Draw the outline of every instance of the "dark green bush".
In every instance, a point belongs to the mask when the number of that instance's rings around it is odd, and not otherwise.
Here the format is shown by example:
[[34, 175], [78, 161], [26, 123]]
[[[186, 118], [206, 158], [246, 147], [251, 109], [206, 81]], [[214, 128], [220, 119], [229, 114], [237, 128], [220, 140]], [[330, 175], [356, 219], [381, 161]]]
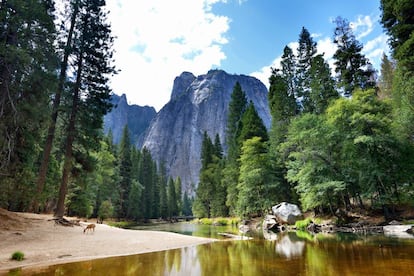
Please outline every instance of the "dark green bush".
[[13, 253], [11, 257], [12, 260], [22, 261], [24, 258], [24, 253], [20, 251], [17, 251]]

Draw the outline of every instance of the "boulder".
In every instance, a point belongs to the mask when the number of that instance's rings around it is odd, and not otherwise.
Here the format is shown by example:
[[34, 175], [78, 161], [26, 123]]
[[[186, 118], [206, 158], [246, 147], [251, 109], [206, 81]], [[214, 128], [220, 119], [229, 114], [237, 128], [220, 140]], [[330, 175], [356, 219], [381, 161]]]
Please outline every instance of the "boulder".
[[276, 205], [272, 207], [272, 211], [273, 213], [276, 217], [279, 222], [283, 224], [287, 223], [287, 224], [291, 225], [295, 224], [296, 221], [299, 220], [303, 219], [303, 215], [297, 205], [285, 202]]
[[277, 226], [277, 218], [273, 215], [266, 215], [263, 221], [263, 222], [262, 226], [264, 230], [268, 230], [272, 229], [276, 224]]

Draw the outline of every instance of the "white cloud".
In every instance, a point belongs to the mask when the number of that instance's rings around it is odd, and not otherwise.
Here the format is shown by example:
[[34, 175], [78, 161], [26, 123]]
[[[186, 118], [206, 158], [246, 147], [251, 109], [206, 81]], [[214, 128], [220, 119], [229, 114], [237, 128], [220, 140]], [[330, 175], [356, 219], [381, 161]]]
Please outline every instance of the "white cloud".
[[371, 33], [373, 31], [374, 27], [373, 19], [371, 19], [371, 17], [367, 15], [365, 16], [359, 15], [356, 20], [357, 21], [350, 22], [350, 25], [352, 30], [355, 35], [357, 40], [359, 40], [365, 37]]
[[383, 33], [373, 39], [366, 42], [362, 51], [364, 55], [368, 58], [374, 67], [375, 68], [380, 68], [382, 55], [385, 52], [388, 56], [389, 52], [388, 37], [387, 35]]
[[228, 42], [226, 36], [229, 26], [229, 18], [215, 15], [211, 11], [211, 5], [222, 0], [193, 0], [169, 1], [155, 0], [151, 1], [107, 0], [107, 7], [110, 12], [110, 18], [113, 33], [117, 38], [114, 45], [116, 50], [115, 57], [117, 68], [122, 71], [112, 79], [112, 87], [116, 94], [125, 93], [131, 103], [154, 106], [158, 111], [169, 99], [174, 78], [184, 71], [190, 71], [197, 75], [202, 74], [214, 66], [219, 66], [222, 60], [227, 58], [220, 47]]

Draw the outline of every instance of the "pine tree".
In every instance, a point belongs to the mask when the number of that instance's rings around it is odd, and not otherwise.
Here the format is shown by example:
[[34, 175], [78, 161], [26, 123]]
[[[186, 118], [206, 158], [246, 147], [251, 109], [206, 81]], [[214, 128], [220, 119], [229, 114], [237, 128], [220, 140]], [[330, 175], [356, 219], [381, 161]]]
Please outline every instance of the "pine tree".
[[382, 13], [381, 22], [390, 38], [390, 44], [393, 56], [396, 61], [397, 65], [394, 76], [393, 83], [393, 93], [392, 98], [394, 106], [394, 117], [395, 131], [399, 134], [402, 139], [412, 143], [414, 139], [414, 111], [414, 59], [413, 55], [414, 49], [414, 29], [413, 6], [412, 1], [406, 0], [397, 1], [381, 0], [381, 7]]
[[379, 97], [382, 98], [390, 98], [392, 97], [393, 87], [393, 80], [394, 76], [395, 66], [394, 62], [388, 58], [388, 56], [384, 53], [383, 53], [381, 65], [381, 73], [378, 85], [379, 87]]
[[154, 163], [151, 155], [148, 149], [144, 147], [142, 150], [142, 156], [140, 164], [139, 173], [139, 181], [144, 188], [141, 199], [141, 207], [143, 216], [146, 220], [153, 216], [153, 209], [152, 209], [154, 201], [154, 188], [156, 181], [154, 174]]
[[409, 72], [413, 77], [414, 71], [414, 59], [413, 55], [414, 49], [414, 19], [412, 15], [413, 13], [413, 5], [412, 1], [408, 0], [392, 1], [394, 0], [381, 0], [381, 9], [382, 11], [381, 22], [390, 38], [390, 45], [392, 49], [394, 58], [398, 61], [400, 66], [404, 68], [404, 71]]
[[242, 116], [247, 106], [247, 101], [245, 93], [238, 82], [236, 82], [231, 95], [231, 99], [229, 105], [229, 111], [227, 121], [226, 141], [227, 147], [227, 152], [226, 165], [223, 171], [223, 184], [227, 190], [227, 195], [226, 204], [231, 214], [234, 214], [235, 206], [237, 199], [237, 182], [239, 171], [238, 159], [240, 154], [240, 146], [238, 142], [238, 137], [241, 130], [241, 122]]
[[168, 182], [167, 189], [167, 194], [168, 210], [169, 216], [170, 218], [178, 215], [177, 197], [176, 193], [176, 189], [174, 180], [170, 177]]
[[339, 94], [335, 88], [335, 82], [331, 75], [331, 71], [327, 62], [324, 60], [323, 55], [318, 55], [313, 58], [310, 70], [309, 69], [310, 81], [310, 85], [311, 91], [309, 95], [308, 107], [308, 111], [312, 113], [318, 114], [322, 114], [326, 109], [331, 101], [337, 99], [339, 96]]
[[375, 73], [369, 61], [362, 53], [362, 45], [355, 37], [348, 21], [340, 16], [335, 19], [336, 27], [334, 33], [334, 41], [338, 48], [334, 55], [335, 63], [338, 82], [338, 87], [342, 88], [345, 96], [349, 96], [352, 95], [353, 91], [358, 88], [363, 89], [367, 89], [375, 87]]
[[239, 156], [240, 148], [237, 138], [240, 133], [241, 129], [241, 119], [244, 112], [247, 106], [247, 101], [245, 93], [238, 82], [236, 82], [231, 95], [231, 99], [229, 105], [229, 111], [227, 121], [227, 130], [226, 143], [228, 148], [227, 153], [227, 158], [231, 163], [231, 160], [237, 160]]
[[119, 148], [119, 175], [120, 201], [118, 209], [118, 217], [123, 218], [127, 217], [128, 212], [129, 208], [129, 196], [133, 179], [132, 176], [132, 168], [131, 143], [129, 134], [129, 130], [126, 124], [124, 127], [120, 145]]
[[262, 141], [265, 142], [269, 140], [267, 130], [262, 120], [258, 114], [254, 106], [253, 102], [250, 101], [249, 105], [243, 115], [242, 120], [242, 128], [239, 136], [238, 137], [239, 144], [242, 145], [244, 141], [256, 136], [257, 137], [261, 137]]
[[298, 86], [296, 74], [297, 70], [297, 63], [296, 58], [291, 48], [286, 45], [283, 51], [282, 59], [280, 64], [282, 69], [278, 70], [272, 69], [272, 74], [277, 73], [275, 72], [280, 72], [281, 77], [285, 80], [287, 87], [287, 94], [290, 99], [289, 104], [292, 104], [292, 106], [288, 105], [294, 109], [294, 114], [298, 114], [300, 109], [298, 105], [298, 101], [297, 100], [299, 97], [297, 89]]
[[62, 219], [65, 209], [65, 200], [70, 173], [74, 156], [73, 147], [76, 142], [87, 148], [97, 146], [96, 142], [98, 141], [103, 121], [103, 117], [111, 106], [109, 100], [111, 91], [108, 85], [108, 77], [116, 72], [112, 64], [112, 46], [113, 40], [110, 27], [106, 22], [107, 13], [103, 9], [105, 2], [101, 0], [95, 0], [78, 3], [81, 10], [78, 21], [75, 44], [73, 54], [74, 64], [75, 80], [71, 89], [71, 100], [65, 136], [64, 162], [62, 173], [62, 177], [55, 216]]
[[182, 203], [183, 205], [182, 199], [183, 195], [182, 194], [182, 184], [180, 176], [179, 178], [178, 176], [175, 182], [175, 187], [176, 199], [177, 211], [177, 215], [180, 215], [180, 213], [182, 209]]
[[256, 136], [243, 141], [242, 153], [240, 159], [241, 164], [238, 185], [239, 192], [237, 206], [237, 213], [244, 218], [248, 218], [252, 216], [263, 215], [265, 211], [273, 202], [275, 195], [275, 191], [271, 186], [273, 182], [271, 175], [267, 149], [261, 137]]
[[184, 194], [183, 199], [182, 212], [183, 216], [192, 216], [192, 209], [191, 211], [192, 202], [188, 195], [187, 191], [185, 191]]
[[200, 171], [200, 180], [196, 191], [196, 195], [193, 206], [193, 213], [199, 217], [206, 217], [222, 215], [227, 215], [227, 209], [225, 205], [226, 197], [226, 187], [223, 185], [222, 180], [223, 160], [217, 155], [221, 155], [221, 145], [217, 134], [215, 144], [213, 144], [209, 136], [204, 131], [201, 153], [202, 167]]
[[26, 1], [8, 0], [0, 2], [0, 124], [0, 189], [3, 193], [0, 197], [0, 206], [6, 207], [12, 210], [27, 210], [33, 197], [33, 191], [34, 174], [37, 165], [36, 160], [39, 153], [39, 142], [42, 138], [45, 123], [49, 114], [49, 99], [55, 88], [56, 80], [57, 57], [54, 49], [55, 31], [52, 1], [43, 0], [30, 0]]
[[[60, 65], [60, 70], [57, 88], [53, 98], [51, 118], [49, 123], [47, 135], [40, 167], [36, 185], [37, 185], [37, 190], [32, 205], [32, 210], [37, 211], [39, 203], [38, 200], [43, 190], [46, 179], [47, 172], [55, 135], [57, 122], [60, 109], [61, 99], [64, 92], [69, 64], [69, 58], [74, 50], [72, 46], [75, 28], [80, 9], [80, 4], [79, 0], [74, 2], [70, 3], [70, 24], [69, 28], [65, 34], [60, 34], [60, 37], [64, 36], [65, 42], [61, 41], [58, 45], [62, 45], [63, 56]], [[65, 30], [65, 24], [62, 22], [61, 30]]]
[[168, 211], [167, 192], [167, 183], [168, 185], [166, 173], [165, 164], [162, 162], [160, 166], [158, 181], [159, 181], [160, 197], [160, 217], [164, 219], [168, 217]]
[[302, 109], [305, 113], [313, 110], [312, 103], [310, 99], [311, 87], [311, 78], [310, 71], [312, 66], [313, 60], [315, 56], [317, 51], [316, 44], [313, 40], [308, 30], [304, 27], [303, 27], [299, 37], [299, 45], [297, 51], [297, 66], [296, 70], [297, 88], [297, 96], [301, 99], [302, 105]]

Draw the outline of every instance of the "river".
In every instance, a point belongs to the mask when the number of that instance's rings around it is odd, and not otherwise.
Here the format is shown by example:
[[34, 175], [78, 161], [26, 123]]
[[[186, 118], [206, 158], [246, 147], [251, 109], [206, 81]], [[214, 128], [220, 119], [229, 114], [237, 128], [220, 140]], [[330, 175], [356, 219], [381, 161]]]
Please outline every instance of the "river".
[[[210, 276], [225, 275], [329, 275], [414, 275], [414, 239], [390, 237], [382, 235], [326, 234], [312, 235], [306, 232], [274, 233], [265, 233], [267, 240], [261, 235], [253, 234], [249, 240], [231, 240], [222, 238], [218, 242], [179, 249], [135, 255], [102, 259], [50, 266], [30, 271], [23, 270], [24, 274], [37, 275], [206, 275]], [[186, 223], [150, 227], [152, 230], [168, 231], [192, 235], [220, 238], [222, 232], [238, 234], [237, 228], [231, 227], [204, 226]]]

